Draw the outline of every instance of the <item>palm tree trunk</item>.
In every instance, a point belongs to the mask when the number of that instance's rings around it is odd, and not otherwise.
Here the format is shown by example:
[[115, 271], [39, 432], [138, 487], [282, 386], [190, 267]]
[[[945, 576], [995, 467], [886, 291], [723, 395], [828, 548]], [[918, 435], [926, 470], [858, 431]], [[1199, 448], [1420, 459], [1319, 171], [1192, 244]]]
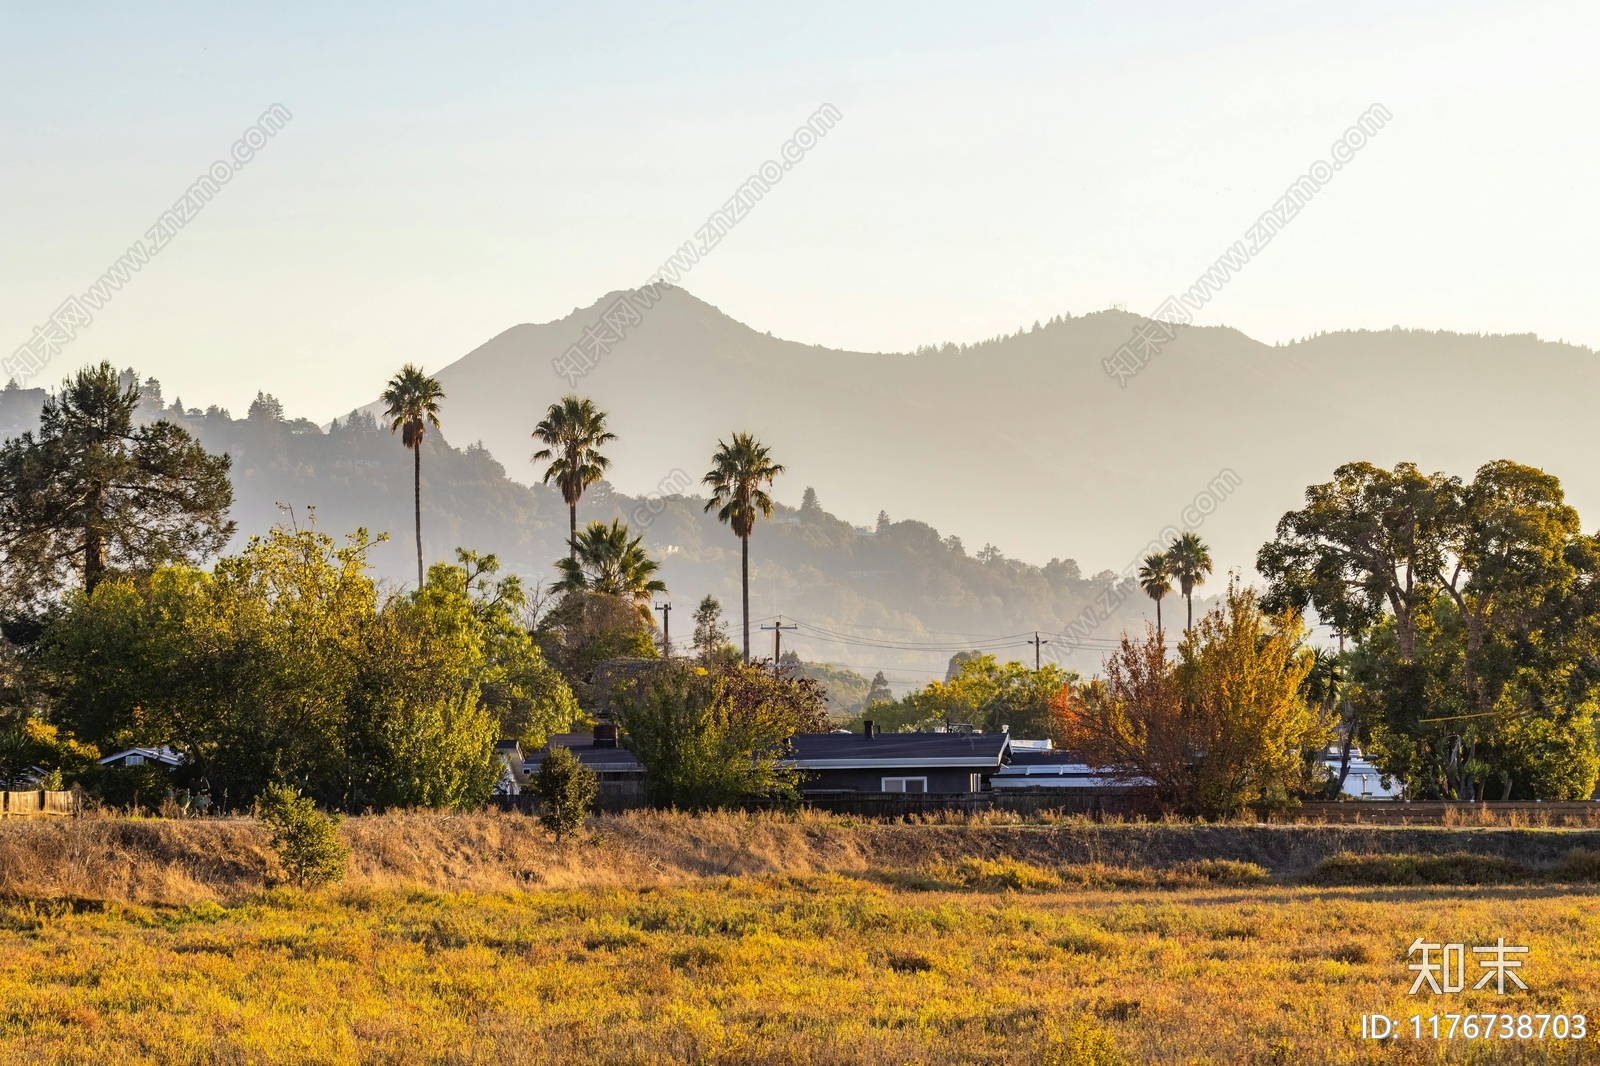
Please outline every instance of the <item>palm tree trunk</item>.
[[420, 509], [420, 438], [414, 444], [414, 502], [419, 590], [425, 581], [423, 558], [422, 531]]
[[742, 609], [744, 661], [747, 666], [750, 661], [749, 581], [748, 548], [749, 536], [747, 534], [741, 538], [742, 548]]
[[1157, 620], [1158, 635], [1162, 632], [1161, 607], [1161, 598], [1156, 598]]
[[1192, 593], [1186, 593], [1185, 596], [1187, 607], [1187, 615], [1185, 632], [1186, 634], [1192, 630]]
[[569, 541], [570, 557], [573, 562], [576, 562], [576, 504], [574, 503], [569, 505]]

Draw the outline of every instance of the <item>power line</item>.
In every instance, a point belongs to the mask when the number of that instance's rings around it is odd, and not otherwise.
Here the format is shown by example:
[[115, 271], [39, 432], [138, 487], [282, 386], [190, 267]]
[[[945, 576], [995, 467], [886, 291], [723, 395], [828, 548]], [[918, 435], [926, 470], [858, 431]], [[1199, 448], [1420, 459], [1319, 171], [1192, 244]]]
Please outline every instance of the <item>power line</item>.
[[655, 604], [656, 609], [662, 612], [663, 624], [663, 640], [664, 658], [671, 660], [670, 623], [670, 612], [673, 604], [669, 601], [663, 604]]
[[786, 630], [795, 630], [799, 627], [794, 624], [786, 625], [782, 623], [782, 616], [778, 615], [774, 625], [763, 625], [759, 628], [763, 631], [771, 630], [774, 634], [774, 645], [773, 666], [775, 677], [777, 676], [780, 668], [781, 654], [781, 633]]

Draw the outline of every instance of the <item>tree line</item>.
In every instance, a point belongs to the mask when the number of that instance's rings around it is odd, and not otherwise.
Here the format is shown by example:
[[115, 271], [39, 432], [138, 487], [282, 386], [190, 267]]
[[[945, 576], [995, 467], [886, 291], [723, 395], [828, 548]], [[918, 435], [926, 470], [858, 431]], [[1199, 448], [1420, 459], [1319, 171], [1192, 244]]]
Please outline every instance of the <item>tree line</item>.
[[[366, 561], [375, 538], [362, 529], [337, 542], [297, 515], [219, 558], [232, 536], [230, 456], [210, 454], [171, 420], [138, 421], [139, 390], [105, 364], [78, 372], [46, 401], [39, 428], [0, 447], [0, 778], [76, 782], [113, 800], [157, 787], [152, 771], [112, 774], [97, 767], [98, 754], [131, 746], [172, 747], [184, 757], [183, 786], [210, 802], [241, 806], [277, 783], [343, 809], [481, 804], [501, 773], [491, 747], [502, 736], [534, 747], [595, 711], [599, 663], [661, 657], [651, 604], [666, 588], [640, 537], [621, 521], [578, 523], [578, 506], [609, 466], [607, 414], [584, 397], [560, 397], [531, 430], [544, 480], [557, 486], [569, 512], [569, 543], [548, 591], [499, 574], [497, 559], [465, 549], [430, 566], [421, 549], [421, 441], [440, 426], [444, 389], [409, 364], [384, 389], [385, 423], [412, 455], [419, 581], [414, 589], [381, 588]], [[1214, 568], [1208, 548], [1192, 533], [1144, 560], [1136, 583], [1156, 603], [1157, 625], [1124, 637], [1099, 678], [962, 656], [945, 679], [895, 701], [878, 678], [862, 714], [891, 729], [982, 728], [1050, 738], [1114, 776], [1151, 782], [1171, 808], [1216, 815], [1337, 795], [1354, 749], [1413, 797], [1466, 800], [1587, 798], [1600, 771], [1594, 719], [1600, 692], [1600, 539], [1585, 533], [1554, 475], [1498, 460], [1466, 480], [1409, 465], [1345, 464], [1284, 517], [1256, 560], [1264, 590], [1232, 580], [1223, 601], [1196, 621], [1191, 599]], [[652, 773], [654, 799], [685, 806], [722, 805], [736, 795], [792, 795], [795, 785], [777, 759], [789, 734], [827, 726], [816, 684], [750, 662], [748, 545], [783, 468], [758, 439], [742, 431], [718, 442], [705, 477], [706, 504], [741, 542], [742, 647], [729, 646], [719, 603], [708, 595], [694, 615], [695, 660], [669, 664], [618, 690], [619, 724]], [[1186, 598], [1185, 633], [1170, 651], [1160, 615], [1165, 595]], [[1339, 646], [1314, 646], [1304, 620], [1312, 612]], [[1342, 755], [1335, 773], [1324, 769], [1329, 745]]]
[[[361, 528], [339, 542], [316, 528], [314, 508], [250, 539], [240, 552], [217, 557], [234, 534], [230, 456], [210, 454], [171, 420], [139, 421], [137, 377], [103, 364], [79, 371], [46, 401], [39, 429], [0, 447], [0, 779], [80, 785], [111, 803], [155, 803], [167, 784], [201, 805], [244, 806], [277, 785], [340, 809], [482, 805], [505, 772], [493, 752], [500, 737], [538, 748], [553, 733], [589, 723], [596, 665], [612, 658], [657, 659], [650, 597], [666, 590], [639, 537], [621, 523], [577, 525], [577, 504], [610, 464], [600, 449], [615, 438], [592, 401], [563, 396], [532, 430], [546, 482], [555, 482], [570, 510], [568, 556], [555, 562], [559, 580], [529, 592], [516, 576], [500, 576], [497, 558], [461, 548], [449, 563], [423, 557], [421, 447], [427, 431], [440, 429], [444, 391], [438, 381], [408, 363], [384, 389], [385, 423], [411, 453], [419, 581], [413, 589], [381, 588], [367, 558], [376, 538]], [[821, 728], [821, 698], [814, 685], [767, 674], [718, 641], [679, 689], [726, 737], [771, 746], [775, 729]], [[747, 590], [749, 540], [758, 517], [773, 513], [766, 487], [783, 471], [754, 436], [738, 433], [718, 445], [705, 480], [718, 513], [744, 543]], [[98, 755], [133, 747], [172, 748], [184, 761], [172, 780], [152, 765], [115, 771], [98, 767]], [[707, 598], [702, 619], [720, 636], [720, 605]], [[687, 803], [724, 793], [680, 783]], [[634, 702], [664, 714], [662, 698], [641, 691]], [[745, 719], [767, 722], [752, 734]]]
[[[1139, 638], [1126, 633], [1098, 679], [1064, 687], [1051, 704], [1059, 736], [1079, 757], [1121, 779], [1148, 782], [1170, 808], [1215, 815], [1339, 797], [1355, 749], [1412, 799], [1466, 801], [1588, 799], [1600, 774], [1595, 717], [1600, 694], [1600, 536], [1585, 534], [1555, 475], [1501, 459], [1481, 466], [1470, 481], [1403, 462], [1388, 470], [1363, 461], [1339, 466], [1332, 481], [1307, 487], [1304, 507], [1285, 514], [1255, 560], [1266, 585], [1262, 593], [1231, 582], [1224, 603], [1189, 628], [1171, 657], [1159, 623]], [[1177, 542], [1169, 552], [1148, 558], [1137, 580], [1158, 605], [1176, 576], [1186, 597], [1198, 581], [1195, 546]], [[1313, 645], [1303, 619], [1312, 612], [1338, 647]]]

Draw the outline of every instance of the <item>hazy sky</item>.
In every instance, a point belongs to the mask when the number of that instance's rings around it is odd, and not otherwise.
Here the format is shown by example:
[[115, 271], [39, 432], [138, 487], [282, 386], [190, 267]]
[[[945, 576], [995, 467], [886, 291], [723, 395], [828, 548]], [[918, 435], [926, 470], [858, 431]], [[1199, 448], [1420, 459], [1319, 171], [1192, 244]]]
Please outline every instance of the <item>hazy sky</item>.
[[981, 338], [1065, 311], [1146, 310], [1191, 282], [1373, 102], [1391, 109], [1393, 119], [1201, 316], [1271, 342], [1329, 328], [1406, 326], [1535, 333], [1600, 346], [1600, 217], [1590, 197], [1600, 178], [1600, 4], [871, 4], [808, 4], [366, 5], [0, 5], [0, 348], [9, 353], [67, 297], [87, 288], [272, 103], [295, 116], [56, 359], [43, 381], [101, 357], [157, 375], [190, 406], [220, 403], [239, 415], [260, 387], [318, 421], [369, 400], [403, 360], [439, 368], [514, 323], [554, 319], [612, 289], [638, 284], [824, 101], [845, 118], [684, 282], [688, 289], [744, 322], [783, 337], [869, 351]]

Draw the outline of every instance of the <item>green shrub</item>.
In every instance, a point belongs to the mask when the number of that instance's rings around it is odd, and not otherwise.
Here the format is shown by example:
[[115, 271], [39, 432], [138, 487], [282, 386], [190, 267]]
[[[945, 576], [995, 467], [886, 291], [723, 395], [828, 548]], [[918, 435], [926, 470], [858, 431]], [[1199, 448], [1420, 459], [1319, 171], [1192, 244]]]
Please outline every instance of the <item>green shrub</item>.
[[344, 879], [349, 852], [338, 836], [339, 816], [329, 816], [317, 811], [313, 799], [300, 797], [297, 790], [283, 784], [273, 784], [264, 789], [258, 803], [258, 819], [271, 830], [273, 847], [289, 877], [300, 887], [314, 887]]
[[825, 729], [827, 721], [815, 684], [788, 680], [776, 682], [759, 669], [737, 666], [713, 671], [677, 663], [663, 667], [619, 694], [620, 726], [627, 735], [627, 743], [646, 770], [646, 790], [653, 805], [691, 811], [735, 808], [754, 798], [784, 803], [798, 799], [799, 772], [782, 762], [791, 736], [799, 731]]
[[1552, 872], [1558, 880], [1571, 881], [1600, 881], [1600, 852], [1578, 847], [1570, 850], [1558, 866]]
[[1269, 871], [1257, 864], [1235, 860], [1219, 859], [1203, 859], [1180, 862], [1172, 870], [1172, 880], [1177, 883], [1206, 883], [1233, 886], [1241, 886], [1267, 883], [1270, 879]]
[[540, 800], [540, 819], [542, 824], [554, 833], [557, 841], [580, 828], [597, 795], [599, 783], [594, 772], [586, 766], [566, 747], [552, 745], [534, 780], [534, 789]]
[[147, 762], [135, 766], [119, 767], [97, 767], [98, 772], [88, 776], [91, 791], [97, 792], [102, 803], [107, 807], [135, 812], [141, 809], [156, 810], [172, 785], [171, 775], [159, 763]]

